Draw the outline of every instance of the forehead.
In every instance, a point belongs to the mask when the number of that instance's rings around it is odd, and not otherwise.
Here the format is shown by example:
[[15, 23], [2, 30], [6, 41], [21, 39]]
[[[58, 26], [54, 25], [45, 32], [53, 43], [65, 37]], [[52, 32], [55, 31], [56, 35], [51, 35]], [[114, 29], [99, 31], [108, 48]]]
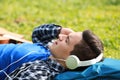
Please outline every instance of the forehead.
[[81, 41], [82, 39], [82, 32], [73, 32], [75, 33], [70, 33], [69, 36], [72, 43], [77, 43]]
[[68, 35], [71, 37], [75, 37], [82, 38], [82, 32], [74, 32]]

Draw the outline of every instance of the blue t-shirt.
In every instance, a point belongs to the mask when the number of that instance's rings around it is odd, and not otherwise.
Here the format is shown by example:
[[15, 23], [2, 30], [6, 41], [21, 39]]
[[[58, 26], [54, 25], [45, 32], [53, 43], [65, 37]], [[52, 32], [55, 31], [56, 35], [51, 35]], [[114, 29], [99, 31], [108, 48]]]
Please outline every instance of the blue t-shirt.
[[36, 43], [35, 44], [29, 43], [25, 43], [21, 44], [1, 44], [0, 47], [0, 80], [4, 79], [6, 75], [5, 76], [5, 72], [8, 74], [15, 70], [16, 68], [20, 67], [23, 63], [37, 60], [46, 60], [46, 57], [47, 59], [50, 55], [50, 53], [49, 49], [48, 49], [44, 47], [40, 44]]

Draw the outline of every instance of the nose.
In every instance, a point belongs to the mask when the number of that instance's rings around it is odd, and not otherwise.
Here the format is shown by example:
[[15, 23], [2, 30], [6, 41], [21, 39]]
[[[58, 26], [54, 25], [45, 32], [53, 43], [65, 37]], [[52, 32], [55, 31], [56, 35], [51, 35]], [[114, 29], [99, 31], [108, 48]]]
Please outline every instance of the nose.
[[59, 40], [61, 41], [65, 39], [66, 39], [67, 35], [59, 34]]

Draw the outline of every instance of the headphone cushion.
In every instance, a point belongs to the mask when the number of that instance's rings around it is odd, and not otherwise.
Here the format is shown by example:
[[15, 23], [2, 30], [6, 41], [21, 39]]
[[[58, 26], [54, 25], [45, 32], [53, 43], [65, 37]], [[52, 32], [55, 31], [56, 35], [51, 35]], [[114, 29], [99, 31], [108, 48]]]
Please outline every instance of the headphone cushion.
[[74, 69], [78, 67], [79, 65], [79, 58], [78, 57], [74, 55], [70, 55], [66, 60], [66, 66], [70, 69]]

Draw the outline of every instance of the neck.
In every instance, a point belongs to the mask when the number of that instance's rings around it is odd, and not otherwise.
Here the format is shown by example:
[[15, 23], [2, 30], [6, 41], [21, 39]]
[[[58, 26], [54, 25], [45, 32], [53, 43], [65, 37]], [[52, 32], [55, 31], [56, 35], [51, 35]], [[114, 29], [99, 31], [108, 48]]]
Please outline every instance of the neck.
[[58, 59], [52, 56], [49, 57], [54, 60], [55, 60], [59, 63], [65, 68], [67, 68], [65, 64], [65, 61], [60, 59]]

